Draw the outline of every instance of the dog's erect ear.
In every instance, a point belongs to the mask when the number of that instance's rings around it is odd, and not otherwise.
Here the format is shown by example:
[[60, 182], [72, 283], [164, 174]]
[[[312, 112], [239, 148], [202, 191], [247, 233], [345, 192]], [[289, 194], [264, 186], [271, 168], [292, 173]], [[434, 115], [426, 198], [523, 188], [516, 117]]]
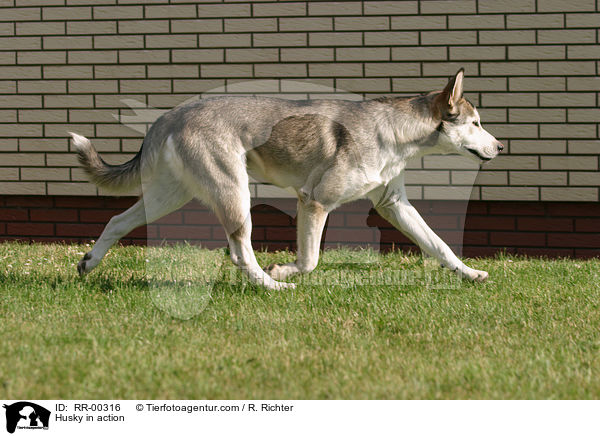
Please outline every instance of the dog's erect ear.
[[451, 111], [456, 107], [463, 95], [463, 88], [464, 70], [465, 69], [461, 68], [454, 77], [450, 79], [443, 91], [442, 94]]

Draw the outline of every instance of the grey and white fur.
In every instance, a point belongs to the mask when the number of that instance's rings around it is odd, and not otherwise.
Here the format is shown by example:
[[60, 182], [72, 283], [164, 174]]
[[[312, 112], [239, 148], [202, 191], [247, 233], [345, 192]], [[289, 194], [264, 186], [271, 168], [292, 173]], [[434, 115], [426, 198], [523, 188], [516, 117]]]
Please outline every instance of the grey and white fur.
[[[495, 157], [504, 146], [482, 128], [477, 109], [463, 97], [463, 69], [449, 80], [444, 90], [410, 98], [382, 98], [368, 101], [320, 100], [296, 101], [262, 97], [220, 97], [201, 100], [174, 108], [157, 119], [145, 137], [140, 151], [132, 160], [121, 165], [108, 165], [100, 157], [87, 138], [71, 133], [81, 164], [93, 182], [102, 187], [117, 191], [142, 185], [143, 196], [129, 209], [111, 219], [93, 248], [78, 264], [80, 275], [86, 274], [98, 265], [111, 246], [134, 228], [153, 221], [179, 208], [196, 196], [215, 212], [226, 232], [232, 260], [253, 282], [275, 290], [295, 287], [283, 281], [292, 274], [310, 272], [317, 266], [321, 236], [328, 213], [340, 205], [361, 198], [369, 198], [381, 215], [410, 238], [425, 252], [462, 277], [477, 281], [487, 280], [488, 273], [467, 267], [429, 227], [407, 199], [404, 184], [404, 170], [409, 159], [432, 153], [458, 153], [481, 163]], [[258, 180], [293, 189], [297, 196], [297, 261], [284, 265], [271, 265], [263, 271], [258, 264], [251, 245], [251, 228], [249, 175]]]

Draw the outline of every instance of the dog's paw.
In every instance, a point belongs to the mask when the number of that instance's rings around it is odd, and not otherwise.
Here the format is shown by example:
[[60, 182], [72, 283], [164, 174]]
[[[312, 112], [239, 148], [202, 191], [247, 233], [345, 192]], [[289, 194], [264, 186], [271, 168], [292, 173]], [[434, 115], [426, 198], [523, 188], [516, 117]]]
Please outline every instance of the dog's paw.
[[92, 257], [91, 253], [86, 253], [83, 257], [78, 263], [77, 268], [78, 274], [79, 272], [80, 277], [82, 277], [93, 269], [96, 266], [91, 264]]
[[284, 280], [290, 276], [298, 273], [299, 271], [297, 267], [294, 263], [289, 264], [272, 264], [266, 267], [264, 270], [270, 277], [276, 280]]
[[484, 282], [488, 279], [489, 275], [488, 272], [479, 270], [472, 269], [471, 268], [469, 272], [465, 274], [465, 277], [472, 281], [479, 282]]

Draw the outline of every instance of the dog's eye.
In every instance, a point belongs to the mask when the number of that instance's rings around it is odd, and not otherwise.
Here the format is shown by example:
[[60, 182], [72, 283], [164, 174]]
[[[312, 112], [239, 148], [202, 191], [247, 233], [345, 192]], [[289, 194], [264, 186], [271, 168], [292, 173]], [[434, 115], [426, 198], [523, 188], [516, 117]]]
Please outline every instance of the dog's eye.
[[475, 127], [480, 127], [480, 122], [478, 120], [474, 120], [476, 121], [473, 121], [473, 125], [477, 126]]

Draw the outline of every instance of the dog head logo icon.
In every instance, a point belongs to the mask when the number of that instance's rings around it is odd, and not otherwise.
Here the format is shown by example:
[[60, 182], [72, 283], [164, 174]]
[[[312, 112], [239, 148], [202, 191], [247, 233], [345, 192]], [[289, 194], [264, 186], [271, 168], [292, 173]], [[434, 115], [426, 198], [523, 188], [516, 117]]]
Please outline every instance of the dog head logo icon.
[[22, 401], [7, 405], [2, 405], [6, 410], [6, 428], [9, 433], [14, 433], [17, 428], [22, 429], [47, 429], [49, 425], [49, 421], [51, 412], [43, 407], [31, 402]]

